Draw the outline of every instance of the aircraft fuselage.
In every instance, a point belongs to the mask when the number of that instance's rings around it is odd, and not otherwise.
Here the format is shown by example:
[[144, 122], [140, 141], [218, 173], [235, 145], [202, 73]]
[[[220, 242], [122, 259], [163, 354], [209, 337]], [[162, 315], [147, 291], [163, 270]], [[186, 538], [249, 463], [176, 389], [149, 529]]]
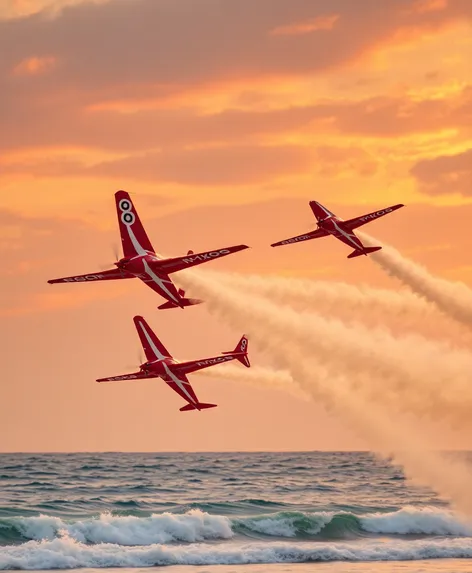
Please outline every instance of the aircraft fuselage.
[[146, 251], [145, 254], [141, 254], [126, 258], [126, 257], [115, 263], [117, 267], [139, 278], [164, 298], [178, 306], [182, 306], [182, 301], [177, 289], [167, 273], [160, 271], [156, 268], [156, 263], [165, 259], [161, 256]]
[[343, 220], [335, 216], [332, 215], [318, 221], [318, 227], [329, 233], [341, 241], [359, 251], [364, 251], [364, 246], [358, 237], [354, 233], [354, 232], [346, 227]]
[[133, 257], [126, 257], [121, 259], [116, 263], [115, 263], [118, 268], [125, 270], [139, 278], [142, 275], [146, 274], [146, 266], [150, 266], [155, 263], [162, 259], [153, 253], [147, 253], [142, 255], [137, 255]]

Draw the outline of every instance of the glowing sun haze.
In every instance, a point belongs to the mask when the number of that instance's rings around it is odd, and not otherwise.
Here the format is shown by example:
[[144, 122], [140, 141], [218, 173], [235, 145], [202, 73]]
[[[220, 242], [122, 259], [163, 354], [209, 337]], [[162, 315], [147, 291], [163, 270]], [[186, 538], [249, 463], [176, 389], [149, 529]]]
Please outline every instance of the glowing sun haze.
[[[472, 67], [471, 0], [114, 0], [104, 1], [4, 0], [0, 4], [0, 249], [2, 254], [0, 308], [2, 319], [0, 420], [3, 450], [217, 450], [340, 449], [364, 447], [339, 420], [330, 419], [318, 406], [282, 392], [201, 376], [191, 379], [201, 401], [219, 403], [219, 408], [196, 415], [179, 413], [180, 399], [160, 381], [97, 385], [95, 378], [132, 371], [138, 360], [138, 341], [131, 318], [142, 313], [176, 358], [199, 358], [232, 349], [241, 334], [219, 323], [204, 306], [158, 313], [160, 298], [137, 282], [47, 286], [48, 278], [110, 268], [119, 239], [113, 197], [117, 188], [129, 190], [156, 250], [169, 256], [245, 242], [254, 248], [207, 265], [213, 269], [301, 276], [399, 288], [366, 258], [348, 262], [346, 247], [331, 239], [271, 250], [270, 243], [314, 228], [308, 201], [315, 198], [344, 219], [396, 203], [406, 203], [406, 208], [369, 226], [369, 231], [442, 276], [472, 284]], [[469, 445], [441, 429], [433, 429], [446, 447]], [[250, 348], [253, 364], [264, 364], [265, 356]]]

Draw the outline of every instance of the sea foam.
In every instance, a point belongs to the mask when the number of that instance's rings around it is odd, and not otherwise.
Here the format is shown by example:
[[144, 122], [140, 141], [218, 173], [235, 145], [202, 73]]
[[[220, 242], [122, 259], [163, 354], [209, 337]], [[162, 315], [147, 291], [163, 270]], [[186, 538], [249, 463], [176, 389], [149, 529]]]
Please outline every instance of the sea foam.
[[279, 542], [259, 542], [244, 544], [235, 543], [176, 545], [152, 545], [144, 547], [126, 547], [114, 544], [87, 545], [67, 537], [50, 541], [31, 541], [18, 546], [3, 547], [0, 556], [0, 569], [44, 570], [51, 569], [128, 567], [144, 567], [174, 565], [192, 565], [288, 563], [343, 561], [398, 561], [445, 558], [472, 558], [472, 539], [459, 539], [396, 541], [387, 544], [371, 540], [333, 543]]

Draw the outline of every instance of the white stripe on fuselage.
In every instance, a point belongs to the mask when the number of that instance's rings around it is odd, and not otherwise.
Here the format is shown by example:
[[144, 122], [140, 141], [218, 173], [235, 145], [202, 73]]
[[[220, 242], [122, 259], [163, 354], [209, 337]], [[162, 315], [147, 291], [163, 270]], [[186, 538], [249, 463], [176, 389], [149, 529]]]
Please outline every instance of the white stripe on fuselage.
[[337, 231], [347, 239], [351, 244], [355, 246], [356, 250], [361, 250], [362, 248], [357, 241], [357, 237], [353, 234], [346, 233], [345, 231], [338, 226], [335, 220], [332, 221]]
[[[155, 284], [157, 284], [173, 301], [178, 303], [179, 301], [168, 289], [164, 284], [164, 282], [168, 282], [172, 284], [172, 280], [165, 281], [161, 279], [154, 273], [152, 271], [149, 266], [145, 260], [142, 260], [147, 274]], [[126, 225], [129, 237], [137, 254], [140, 256], [145, 256], [151, 254], [143, 248], [140, 244], [133, 231], [130, 225]]]
[[152, 280], [155, 283], [175, 302], [179, 303], [180, 302], [168, 289], [164, 284], [164, 280], [159, 278], [151, 269], [148, 264], [146, 260], [142, 260], [144, 265], [146, 273]]
[[139, 321], [139, 324], [144, 335], [149, 345], [153, 351], [155, 355], [157, 360], [161, 361], [164, 360], [169, 357], [164, 356], [158, 349], [154, 343], [154, 342], [150, 336], [143, 323]]
[[[164, 284], [164, 281], [168, 283], [173, 284], [171, 280], [160, 279], [156, 274], [151, 271], [151, 269], [147, 263], [147, 261], [143, 260], [144, 266], [146, 273], [150, 279], [162, 289], [174, 302], [179, 303], [179, 299], [176, 298]], [[147, 252], [140, 244], [130, 225], [125, 225], [128, 230], [128, 235], [136, 253], [140, 256], [145, 256], [150, 254], [148, 250]]]
[[184, 386], [184, 384], [188, 384], [188, 383], [181, 380], [176, 376], [175, 376], [165, 363], [163, 364], [164, 368], [166, 372], [166, 373], [173, 382], [175, 382], [182, 392], [187, 396], [189, 401], [193, 404], [195, 405], [196, 403], [187, 390]]

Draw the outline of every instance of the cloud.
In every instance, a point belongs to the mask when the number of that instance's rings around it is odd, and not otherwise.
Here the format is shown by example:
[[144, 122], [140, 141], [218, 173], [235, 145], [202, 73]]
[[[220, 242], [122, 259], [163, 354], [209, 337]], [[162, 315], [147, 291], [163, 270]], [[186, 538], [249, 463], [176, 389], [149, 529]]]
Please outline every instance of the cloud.
[[56, 58], [44, 56], [45, 57], [33, 57], [27, 58], [21, 61], [13, 70], [13, 75], [33, 75], [42, 74], [47, 72], [53, 69], [57, 62]]
[[377, 97], [354, 101], [324, 102], [312, 105], [263, 111], [228, 110], [212, 114], [202, 114], [192, 109], [158, 110], [146, 110], [128, 114], [118, 114], [108, 110], [81, 111], [59, 104], [53, 109], [38, 103], [25, 110], [21, 122], [12, 109], [14, 102], [7, 102], [3, 109], [3, 129], [0, 133], [0, 148], [7, 149], [47, 146], [82, 146], [118, 151], [134, 151], [202, 144], [233, 143], [245, 144], [255, 143], [263, 136], [294, 133], [301, 135], [341, 134], [386, 137], [429, 132], [447, 128], [462, 128], [472, 120], [472, 87], [468, 86], [457, 95], [448, 99], [429, 99], [418, 101], [404, 97]]
[[121, 159], [106, 161], [88, 167], [77, 161], [60, 160], [38, 160], [34, 162], [10, 164], [5, 167], [4, 171], [27, 173], [31, 175], [51, 177], [79, 176], [92, 177], [117, 177], [141, 181], [153, 181], [178, 183], [188, 185], [240, 185], [266, 181], [276, 177], [301, 172], [306, 172], [312, 164], [313, 156], [309, 148], [297, 146], [266, 146], [237, 145], [233, 146], [187, 149], [178, 149], [134, 155]]
[[308, 149], [296, 146], [233, 146], [222, 147], [151, 153], [112, 162], [103, 163], [93, 167], [90, 171], [94, 174], [155, 181], [202, 185], [235, 185], [262, 182], [275, 177], [307, 170], [311, 162], [311, 155]]
[[[4, 102], [0, 111], [0, 120], [16, 127], [20, 124], [32, 125], [33, 134], [63, 125], [87, 122], [84, 111], [90, 105], [116, 98], [168, 97], [172, 93], [186, 92], [200, 86], [222, 82], [292, 76], [321, 72], [349, 63], [393, 37], [403, 28], [436, 29], [472, 14], [472, 4], [458, 0], [449, 2], [444, 10], [405, 13], [409, 0], [386, 0], [382, 2], [341, 0], [292, 0], [260, 0], [255, 4], [250, 0], [227, 0], [223, 6], [215, 0], [133, 0], [115, 0], [104, 4], [86, 3], [69, 7], [51, 19], [37, 14], [20, 19], [0, 21], [0, 88]], [[327, 5], [331, 14], [340, 15], [329, 33], [273, 34], [273, 30], [286, 30], [296, 22], [317, 22], [317, 26], [327, 27]], [[44, 61], [44, 58], [55, 58], [62, 63], [43, 74], [14, 74], [24, 62]]]
[[376, 97], [357, 102], [349, 102], [345, 104], [324, 106], [324, 114], [332, 113], [333, 123], [340, 133], [356, 134], [380, 137], [388, 137], [418, 133], [425, 133], [442, 129], [455, 127], [459, 128], [472, 119], [472, 86], [467, 86], [455, 97], [417, 100], [406, 97]]
[[202, 115], [191, 109], [165, 110], [148, 110], [131, 114], [117, 114], [111, 111], [81, 112], [58, 106], [54, 113], [44, 109], [39, 105], [27, 111], [22, 123], [9, 114], [5, 108], [4, 127], [0, 133], [0, 145], [3, 149], [46, 145], [63, 146], [69, 145], [93, 147], [121, 151], [145, 150], [158, 147], [170, 148], [176, 146], [234, 141], [247, 142], [248, 137], [302, 129], [323, 112], [311, 107], [263, 112], [248, 112], [231, 110], [209, 115]]
[[173, 183], [187, 185], [242, 185], [269, 182], [278, 177], [314, 173], [328, 177], [335, 177], [341, 174], [351, 173], [366, 177], [374, 175], [377, 171], [379, 163], [377, 158], [360, 147], [278, 145], [280, 146], [244, 145], [233, 145], [190, 148], [179, 147], [129, 156], [122, 158], [98, 162], [88, 166], [79, 161], [60, 156], [56, 158], [20, 158], [2, 165], [3, 174], [18, 174], [43, 177], [95, 177], [118, 178], [140, 181]]
[[378, 165], [377, 159], [361, 148], [351, 147], [346, 148], [331, 146], [320, 146], [314, 150], [317, 162], [316, 163], [319, 173], [328, 176], [335, 176], [341, 171], [346, 171], [353, 172], [362, 176], [371, 176], [377, 171]]
[[278, 26], [269, 32], [273, 35], [296, 35], [305, 34], [320, 30], [332, 30], [336, 22], [339, 18], [339, 14], [330, 14], [332, 15], [320, 16], [304, 22], [300, 22], [293, 24]]
[[[101, 5], [84, 4], [69, 8], [51, 20], [37, 16], [0, 23], [0, 52], [5, 55], [3, 69], [7, 71], [26, 58], [47, 53], [60, 54], [67, 64], [56, 77], [57, 82], [85, 89], [108, 87], [140, 82], [174, 83], [186, 85], [237, 76], [246, 77], [284, 73], [293, 74], [317, 70], [341, 63], [385, 36], [401, 23], [396, 5], [406, 3], [387, 1], [380, 4], [369, 3], [369, 13], [380, 25], [373, 27], [365, 19], [363, 11], [347, 0], [333, 0], [330, 4], [344, 23], [335, 34], [313, 34], [278, 37], [269, 32], [294, 21], [301, 22], [324, 16], [327, 2], [298, 0], [288, 3], [283, 0], [260, 0], [256, 6], [249, 0], [226, 0], [223, 11], [215, 0], [162, 0], [158, 2], [152, 0], [116, 1]], [[427, 22], [431, 19], [428, 14], [420, 16], [414, 14], [413, 19]], [[408, 15], [401, 18], [408, 21]]]
[[[56, 77], [58, 81], [83, 88], [109, 87], [137, 82], [175, 83], [185, 85], [238, 76], [247, 78], [264, 75], [295, 74], [321, 70], [351, 60], [397, 32], [399, 28], [439, 27], [457, 18], [472, 16], [472, 7], [467, 1], [453, 0], [441, 11], [405, 11], [411, 4], [410, 0], [386, 0], [382, 2], [341, 0], [291, 0], [259, 0], [256, 5], [250, 0], [226, 0], [223, 10], [217, 0], [132, 0], [116, 0], [103, 4], [82, 4], [68, 8], [51, 20], [36, 15], [19, 20], [0, 22], [0, 53], [5, 54], [6, 69], [33, 54], [41, 56], [44, 52], [62, 55], [67, 64]], [[271, 31], [304, 22], [323, 24], [332, 20], [334, 14], [339, 17], [330, 34], [274, 35]]]
[[16, 19], [35, 14], [41, 13], [48, 17], [52, 17], [56, 16], [64, 9], [68, 6], [88, 2], [104, 2], [110, 0], [2, 0], [0, 7], [0, 19]]
[[417, 163], [411, 170], [411, 172], [418, 182], [422, 191], [430, 195], [436, 196], [456, 193], [463, 196], [472, 196], [472, 148], [464, 152], [458, 154], [441, 156], [431, 159], [423, 160]]
[[[442, 7], [426, 2], [414, 4], [406, 0], [365, 1], [364, 10], [349, 0], [261, 0], [255, 5], [248, 0], [227, 0], [222, 11], [217, 0], [136, 0], [132, 3], [122, 0], [104, 3], [71, 6], [50, 19], [38, 14], [20, 19], [0, 22], [0, 90], [2, 94], [0, 144], [0, 174], [13, 179], [16, 173], [45, 177], [90, 176], [203, 185], [252, 184], [291, 174], [312, 172], [335, 177], [339, 172], [367, 176], [377, 173], [382, 159], [374, 155], [372, 142], [360, 139], [392, 137], [452, 129], [464, 134], [472, 116], [472, 89], [439, 98], [418, 100], [417, 94], [392, 97], [367, 97], [354, 101], [348, 89], [341, 100], [316, 100], [317, 91], [302, 100], [311, 104], [274, 109], [270, 95], [263, 103], [244, 104], [244, 108], [202, 113], [191, 99], [191, 93], [217, 93], [217, 85], [239, 85], [240, 96], [266, 80], [282, 87], [287, 75], [313, 77], [354, 61], [396, 37], [399, 29], [435, 30], [472, 14], [471, 3], [455, 0]], [[169, 100], [176, 94], [181, 94], [175, 107], [136, 108], [132, 113], [120, 113], [111, 104], [117, 101]], [[45, 160], [49, 148], [64, 148], [63, 157], [56, 152]], [[35, 159], [29, 150], [43, 148], [43, 158]], [[9, 152], [20, 150], [24, 157], [9, 160]], [[238, 105], [237, 93], [226, 100]], [[84, 152], [67, 153], [71, 146]], [[287, 102], [285, 96], [274, 105]], [[97, 157], [86, 157], [96, 151]]]
[[407, 10], [410, 12], [415, 13], [415, 12], [419, 14], [428, 12], [441, 11], [447, 9], [448, 5], [448, 0], [417, 0], [413, 2], [412, 8]]

